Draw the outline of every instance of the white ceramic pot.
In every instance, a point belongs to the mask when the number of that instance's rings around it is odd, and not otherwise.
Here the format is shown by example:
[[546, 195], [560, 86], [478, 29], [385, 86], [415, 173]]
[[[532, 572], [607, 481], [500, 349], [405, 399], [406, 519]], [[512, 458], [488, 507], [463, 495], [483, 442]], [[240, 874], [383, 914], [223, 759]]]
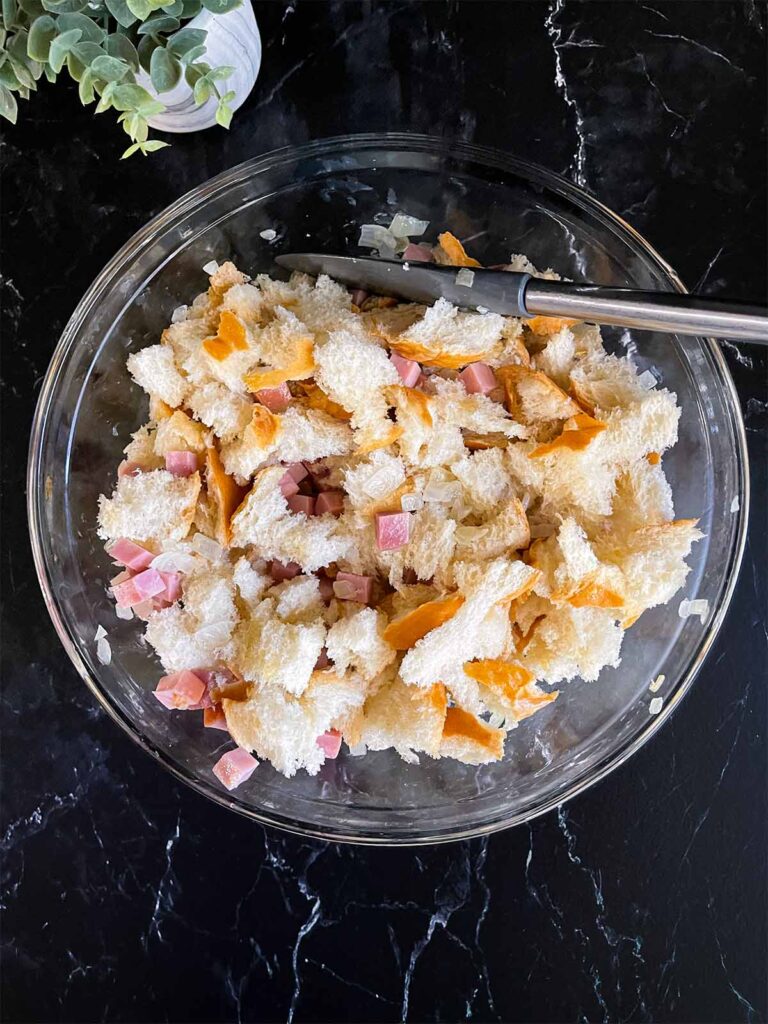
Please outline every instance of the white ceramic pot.
[[[260, 35], [250, 0], [243, 0], [241, 7], [222, 15], [215, 15], [205, 9], [185, 26], [205, 30], [207, 53], [200, 59], [212, 67], [231, 66], [236, 69], [231, 77], [217, 84], [222, 95], [232, 90], [236, 95], [230, 105], [235, 110], [240, 107], [253, 88], [260, 68], [262, 48]], [[159, 130], [178, 133], [198, 131], [215, 125], [216, 101], [213, 97], [200, 106], [195, 105], [191, 89], [184, 79], [172, 90], [159, 94], [153, 89], [149, 76], [142, 72], [137, 80], [166, 106], [166, 111], [148, 119], [149, 126]]]

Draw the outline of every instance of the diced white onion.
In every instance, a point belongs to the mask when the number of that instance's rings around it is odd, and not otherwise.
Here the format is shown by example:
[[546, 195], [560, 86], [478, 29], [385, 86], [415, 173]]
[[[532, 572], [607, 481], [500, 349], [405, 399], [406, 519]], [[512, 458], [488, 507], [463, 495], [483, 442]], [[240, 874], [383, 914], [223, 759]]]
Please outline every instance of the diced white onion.
[[126, 620], [131, 620], [133, 617], [133, 610], [129, 607], [115, 606], [115, 614], [119, 619]]
[[187, 305], [180, 305], [172, 312], [171, 321], [174, 324], [185, 321], [187, 317], [188, 307]]
[[106, 629], [100, 624], [99, 624], [96, 631], [94, 636], [94, 640], [98, 642], [99, 640], [107, 635]]
[[500, 728], [504, 725], [505, 717], [497, 712], [492, 712], [488, 718], [488, 725], [492, 728]]
[[387, 192], [386, 202], [388, 206], [393, 206], [397, 204], [397, 197], [396, 193], [394, 189], [390, 187]]
[[449, 503], [455, 500], [461, 494], [461, 488], [459, 483], [455, 482], [447, 482], [443, 483], [430, 481], [426, 486], [423, 493], [424, 501], [432, 503]]
[[406, 272], [410, 270], [410, 266], [408, 262], [404, 261], [402, 265], [402, 268], [404, 272]]
[[405, 237], [406, 238], [422, 236], [429, 226], [429, 221], [421, 220], [412, 216], [398, 212], [392, 220], [389, 226], [389, 230], [391, 234], [399, 238]]
[[277, 236], [277, 232], [271, 228], [263, 230], [259, 233], [261, 238], [267, 241], [273, 241]]
[[195, 557], [185, 552], [179, 551], [168, 551], [158, 555], [150, 562], [151, 567], [161, 572], [179, 572], [188, 573], [194, 571], [199, 564]]
[[389, 246], [394, 250], [396, 242], [395, 238], [384, 226], [376, 224], [366, 224], [362, 226], [358, 241], [358, 245], [362, 247], [374, 249], [379, 249], [382, 245]]
[[479, 304], [476, 308], [476, 312], [483, 315], [487, 314], [491, 311], [486, 307]]
[[646, 370], [637, 377], [637, 384], [645, 390], [650, 390], [656, 387], [658, 383], [658, 379], [652, 370]]
[[460, 268], [456, 275], [455, 281], [455, 285], [469, 288], [473, 288], [474, 279], [475, 275], [473, 271], [467, 268]]
[[219, 561], [222, 557], [224, 553], [223, 549], [219, 543], [202, 533], [197, 532], [194, 536], [191, 543], [192, 548], [204, 557], [210, 561]]
[[655, 697], [650, 701], [649, 708], [649, 713], [652, 715], [657, 715], [661, 711], [663, 704], [663, 699], [660, 697]]
[[212, 260], [204, 264], [202, 268], [203, 272], [210, 276], [211, 276], [217, 272], [219, 268], [219, 264], [216, 260]]
[[488, 528], [484, 526], [473, 527], [471, 526], [460, 526], [456, 528], [454, 535], [457, 542], [463, 545], [470, 545], [481, 541], [487, 534]]
[[649, 690], [654, 693], [658, 692], [661, 687], [665, 681], [666, 677], [664, 674], [659, 674], [651, 683], [649, 686]]
[[97, 643], [96, 651], [99, 662], [105, 666], [110, 664], [112, 655], [110, 644], [105, 637], [101, 637]]
[[352, 745], [348, 745], [348, 752], [350, 756], [357, 757], [364, 756], [367, 752], [367, 745], [363, 742], [356, 744]]
[[740, 508], [740, 500], [737, 494], [732, 500], [730, 507], [730, 512], [733, 513], [738, 512]]
[[683, 599], [680, 603], [678, 611], [679, 617], [683, 619], [692, 616], [698, 616], [703, 624], [709, 609], [709, 603], [707, 599], [699, 599], [693, 600]]
[[363, 488], [370, 497], [379, 498], [386, 496], [398, 484], [393, 482], [392, 470], [388, 467], [383, 467], [369, 477]]
[[394, 260], [397, 254], [396, 247], [388, 244], [381, 244], [378, 249], [379, 255], [382, 259], [390, 260]]
[[526, 490], [521, 497], [520, 500], [523, 510], [527, 510], [530, 504], [531, 498], [530, 492]]
[[401, 499], [401, 509], [405, 512], [414, 512], [420, 510], [424, 505], [424, 501], [421, 495], [410, 493], [402, 496]]

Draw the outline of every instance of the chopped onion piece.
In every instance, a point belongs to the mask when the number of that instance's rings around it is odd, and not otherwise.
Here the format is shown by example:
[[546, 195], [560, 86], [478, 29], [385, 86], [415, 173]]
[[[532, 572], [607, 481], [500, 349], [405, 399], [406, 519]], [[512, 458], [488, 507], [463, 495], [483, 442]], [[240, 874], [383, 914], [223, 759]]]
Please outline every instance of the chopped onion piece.
[[484, 526], [472, 527], [474, 526], [460, 526], [455, 529], [454, 536], [457, 542], [461, 544], [467, 545], [476, 543], [482, 540], [488, 532], [488, 528]]
[[456, 275], [455, 281], [455, 285], [469, 288], [473, 288], [474, 279], [475, 275], [473, 271], [467, 268], [460, 268]]
[[478, 314], [484, 315], [489, 313], [491, 311], [487, 307], [480, 305], [475, 307]]
[[354, 745], [348, 746], [348, 751], [349, 755], [354, 757], [358, 757], [366, 755], [367, 751], [367, 745], [362, 742]]
[[390, 260], [394, 260], [397, 254], [397, 248], [388, 244], [383, 244], [379, 246], [379, 256], [383, 259]]
[[358, 245], [365, 248], [378, 249], [383, 245], [388, 246], [394, 250], [396, 244], [396, 240], [389, 230], [381, 225], [375, 224], [366, 224], [362, 226], [358, 241]]
[[649, 708], [649, 713], [652, 715], [657, 715], [661, 711], [663, 704], [663, 699], [660, 697], [655, 697], [650, 701]]
[[740, 508], [740, 500], [737, 494], [732, 500], [730, 507], [730, 512], [733, 513], [738, 512]]
[[680, 618], [685, 618], [693, 616], [698, 616], [703, 624], [709, 609], [709, 603], [707, 599], [698, 599], [692, 600], [684, 599], [680, 602], [678, 613]]
[[273, 241], [277, 236], [277, 232], [273, 229], [270, 228], [263, 230], [259, 233], [261, 238], [267, 241]]
[[172, 314], [171, 321], [174, 324], [185, 321], [187, 317], [188, 305], [183, 304], [175, 308]]
[[637, 384], [645, 390], [652, 390], [658, 383], [658, 379], [652, 370], [646, 370], [637, 377]]
[[424, 499], [418, 494], [409, 493], [401, 496], [401, 510], [407, 512], [412, 512], [420, 510], [424, 505]]
[[182, 551], [167, 551], [156, 556], [149, 565], [159, 571], [169, 573], [178, 572], [189, 573], [195, 570], [199, 564], [198, 560], [192, 555]]
[[649, 690], [654, 693], [658, 692], [661, 687], [665, 681], [666, 677], [664, 674], [659, 674], [651, 683], [649, 686]]
[[441, 502], [450, 503], [457, 499], [461, 493], [461, 485], [457, 482], [433, 482], [430, 480], [427, 484], [423, 493], [423, 497], [426, 502]]
[[219, 543], [202, 533], [197, 532], [194, 536], [191, 543], [192, 548], [197, 552], [210, 561], [219, 561], [225, 552]]
[[95, 641], [99, 641], [103, 637], [107, 636], [107, 632], [105, 628], [100, 624], [99, 624], [95, 633], [94, 638]]
[[392, 470], [386, 467], [382, 467], [369, 478], [363, 489], [373, 498], [380, 498], [385, 496], [393, 489], [392, 480]]
[[115, 605], [115, 613], [118, 618], [124, 620], [129, 620], [133, 618], [133, 610], [129, 607], [124, 607]]
[[204, 264], [202, 268], [203, 272], [210, 276], [211, 276], [217, 272], [219, 268], [219, 264], [216, 260], [212, 260]]
[[112, 655], [110, 644], [105, 637], [101, 637], [97, 643], [96, 651], [99, 662], [105, 666], [110, 664]]
[[421, 220], [412, 216], [398, 212], [394, 217], [389, 225], [389, 232], [398, 238], [404, 238], [417, 237], [423, 235], [429, 226], [429, 221]]

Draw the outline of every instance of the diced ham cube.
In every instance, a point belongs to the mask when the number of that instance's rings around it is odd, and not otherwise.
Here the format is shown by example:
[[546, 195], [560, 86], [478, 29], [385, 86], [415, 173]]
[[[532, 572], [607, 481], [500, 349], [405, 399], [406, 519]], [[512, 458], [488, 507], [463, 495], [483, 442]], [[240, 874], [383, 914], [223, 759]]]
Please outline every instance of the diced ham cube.
[[353, 304], [360, 307], [367, 298], [369, 293], [363, 289], [354, 289], [351, 294], [351, 299]]
[[319, 576], [318, 579], [320, 596], [325, 603], [328, 603], [334, 597], [333, 580], [332, 580], [326, 576]]
[[133, 577], [132, 582], [140, 596], [140, 600], [146, 600], [157, 596], [165, 590], [166, 584], [162, 576], [158, 570], [152, 568], [148, 568]]
[[393, 351], [390, 355], [390, 360], [397, 371], [403, 383], [407, 387], [414, 387], [418, 381], [421, 375], [421, 367], [418, 362], [403, 357]]
[[286, 468], [287, 473], [298, 483], [305, 479], [309, 475], [309, 471], [304, 463], [300, 462], [287, 465]]
[[373, 590], [373, 577], [339, 571], [333, 584], [334, 595], [341, 600], [352, 600], [362, 604], [367, 604], [371, 601]]
[[258, 765], [258, 761], [244, 749], [238, 747], [234, 750], [225, 753], [213, 767], [212, 771], [227, 790], [232, 790], [244, 782], [251, 776]]
[[290, 403], [292, 397], [288, 384], [284, 382], [277, 387], [258, 390], [255, 395], [258, 401], [273, 413], [281, 413], [285, 411]]
[[279, 485], [281, 492], [286, 499], [289, 499], [298, 493], [299, 489], [299, 486], [297, 482], [290, 472], [286, 472], [280, 480]]
[[128, 570], [123, 570], [110, 581], [110, 586], [113, 590], [118, 585], [133, 578], [134, 573]]
[[168, 573], [160, 571], [160, 575], [165, 584], [165, 590], [154, 599], [162, 607], [167, 607], [176, 602], [181, 596], [182, 589], [181, 584], [181, 578], [179, 573]]
[[377, 547], [382, 551], [396, 550], [408, 544], [410, 528], [410, 514], [406, 512], [395, 512], [391, 513], [376, 513], [376, 539]]
[[301, 573], [301, 567], [298, 563], [294, 562], [283, 563], [277, 560], [272, 560], [269, 564], [269, 571], [271, 576], [275, 582], [281, 582], [295, 577]]
[[316, 498], [314, 511], [315, 515], [320, 515], [327, 513], [338, 515], [342, 513], [344, 508], [344, 492], [339, 490], [322, 491]]
[[403, 253], [403, 261], [426, 262], [434, 262], [434, 255], [429, 247], [410, 242]]
[[113, 582], [111, 587], [117, 606], [122, 608], [133, 607], [142, 602], [143, 598], [136, 588], [133, 577], [123, 580], [118, 577], [119, 582]]
[[126, 476], [136, 476], [144, 470], [144, 467], [137, 462], [125, 460], [118, 467], [117, 475], [119, 479]]
[[325, 647], [322, 649], [315, 665], [315, 670], [325, 670], [333, 664], [329, 658]]
[[312, 496], [300, 494], [296, 494], [287, 499], [287, 503], [290, 510], [295, 514], [304, 513], [307, 517], [314, 515], [315, 509], [315, 500]]
[[120, 538], [108, 548], [108, 553], [115, 562], [135, 571], [139, 571], [148, 568], [155, 556], [153, 552], [144, 547], [125, 538]]
[[481, 362], [471, 363], [460, 372], [459, 377], [468, 393], [487, 395], [497, 387], [497, 381], [491, 367]]
[[341, 746], [342, 738], [342, 734], [336, 730], [332, 729], [317, 737], [316, 743], [323, 751], [327, 759], [335, 759], [338, 755]]
[[200, 706], [200, 702], [205, 692], [205, 684], [195, 673], [189, 670], [184, 670], [161, 678], [154, 693], [157, 700], [169, 709], [188, 710], [193, 710]]
[[166, 452], [165, 459], [166, 470], [177, 477], [188, 477], [198, 470], [198, 458], [196, 453], [187, 451], [177, 450]]
[[204, 727], [228, 731], [225, 715], [221, 705], [214, 705], [203, 709], [203, 721]]

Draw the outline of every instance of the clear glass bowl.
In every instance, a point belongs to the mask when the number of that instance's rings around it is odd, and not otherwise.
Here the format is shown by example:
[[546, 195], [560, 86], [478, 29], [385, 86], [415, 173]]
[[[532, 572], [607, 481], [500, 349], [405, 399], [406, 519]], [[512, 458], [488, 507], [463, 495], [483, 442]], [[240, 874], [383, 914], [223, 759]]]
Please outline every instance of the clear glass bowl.
[[[207, 286], [201, 267], [211, 259], [232, 259], [247, 272], [273, 271], [276, 252], [318, 250], [356, 254], [359, 225], [400, 208], [466, 240], [479, 260], [495, 265], [516, 251], [571, 278], [650, 289], [685, 290], [673, 271], [636, 232], [587, 194], [553, 173], [491, 150], [427, 137], [396, 134], [344, 137], [278, 151], [240, 165], [186, 195], [137, 233], [103, 270], [75, 311], [53, 356], [40, 396], [31, 441], [28, 487], [30, 529], [37, 570], [51, 617], [71, 660], [104, 709], [159, 763], [205, 796], [266, 824], [324, 838], [380, 844], [426, 843], [495, 831], [542, 814], [605, 776], [648, 740], [685, 695], [722, 622], [742, 557], [748, 501], [747, 454], [736, 393], [718, 346], [712, 341], [644, 333], [637, 341], [637, 363], [657, 370], [664, 385], [676, 391], [683, 410], [678, 444], [664, 459], [679, 517], [699, 516], [707, 538], [694, 547], [688, 584], [669, 606], [648, 611], [626, 635], [621, 666], [589, 684], [577, 681], [562, 687], [560, 699], [510, 734], [505, 761], [478, 769], [448, 760], [407, 764], [391, 751], [354, 757], [344, 753], [314, 777], [284, 778], [263, 762], [248, 782], [229, 795], [211, 774], [211, 766], [226, 746], [221, 732], [203, 729], [198, 715], [169, 714], [150, 694], [162, 669], [143, 641], [139, 624], [117, 620], [105, 586], [113, 570], [95, 531], [98, 495], [111, 489], [124, 445], [146, 417], [147, 401], [124, 370], [127, 353], [157, 341], [173, 310]], [[706, 621], [677, 616], [682, 596], [708, 598]], [[98, 663], [93, 638], [99, 623], [110, 633], [112, 664]], [[664, 674], [662, 713], [650, 716], [648, 683]], [[620, 348], [633, 341], [613, 330], [608, 344]], [[271, 244], [259, 236], [266, 228], [278, 232]]]

